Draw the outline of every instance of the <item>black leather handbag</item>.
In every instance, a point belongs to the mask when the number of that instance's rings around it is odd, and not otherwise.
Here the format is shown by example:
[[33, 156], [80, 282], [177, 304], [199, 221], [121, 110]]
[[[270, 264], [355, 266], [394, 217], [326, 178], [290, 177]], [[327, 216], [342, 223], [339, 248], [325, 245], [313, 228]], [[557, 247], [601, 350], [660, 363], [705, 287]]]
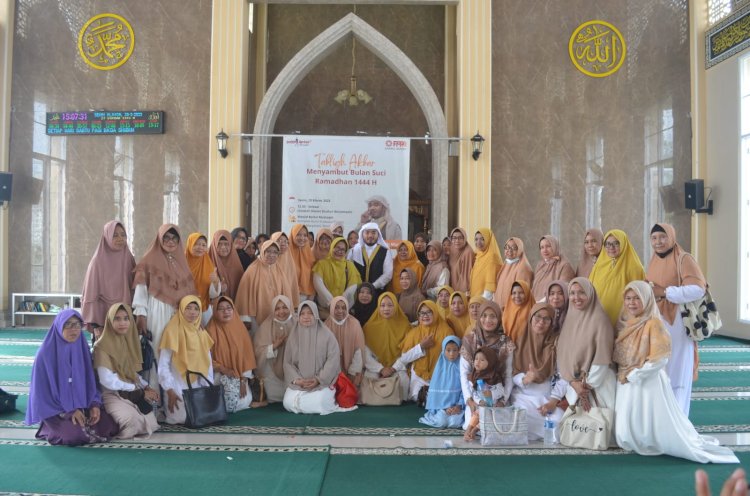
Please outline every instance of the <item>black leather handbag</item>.
[[[186, 375], [188, 389], [183, 390], [183, 402], [186, 413], [185, 426], [189, 428], [198, 428], [226, 421], [227, 417], [227, 411], [224, 398], [223, 386], [219, 385], [214, 385], [201, 373], [187, 370]], [[200, 376], [210, 386], [200, 387], [193, 387], [190, 378], [191, 374]]]

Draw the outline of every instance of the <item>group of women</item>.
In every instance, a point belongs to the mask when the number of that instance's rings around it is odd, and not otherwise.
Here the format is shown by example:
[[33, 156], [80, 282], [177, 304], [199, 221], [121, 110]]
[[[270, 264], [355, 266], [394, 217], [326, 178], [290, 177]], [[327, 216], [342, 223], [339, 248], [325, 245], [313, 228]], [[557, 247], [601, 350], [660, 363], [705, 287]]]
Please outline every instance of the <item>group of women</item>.
[[[540, 261], [532, 271], [521, 238], [508, 238], [501, 253], [491, 229], [478, 229], [471, 248], [466, 230], [455, 228], [442, 244], [419, 233], [414, 242], [400, 241], [394, 257], [392, 282], [384, 293], [362, 279], [347, 255], [359, 234], [351, 231], [345, 240], [340, 223], [312, 234], [303, 224], [273, 235], [254, 250], [245, 229], [216, 232], [211, 240], [199, 233], [191, 234], [184, 250], [177, 225], [164, 224], [144, 257], [136, 264], [129, 250], [121, 222], [108, 222], [84, 281], [82, 316], [70, 310], [57, 316], [35, 363], [27, 422], [42, 422], [38, 435], [53, 443], [78, 444], [94, 439], [149, 434], [159, 427], [153, 414], [162, 412], [167, 423], [183, 423], [182, 391], [189, 383], [222, 382], [230, 412], [280, 401], [291, 412], [324, 414], [344, 410], [336, 404], [333, 386], [342, 371], [357, 388], [365, 382], [398, 376], [403, 398], [424, 403], [427, 411], [421, 422], [434, 426], [472, 429], [478, 405], [517, 405], [528, 411], [530, 439], [542, 438], [544, 418], [561, 419], [565, 402], [589, 408], [594, 390], [599, 405], [617, 410], [616, 441], [624, 447], [646, 454], [667, 453], [699, 461], [737, 461], [730, 452], [697, 435], [687, 419], [695, 348], [682, 329], [677, 305], [700, 297], [706, 282], [692, 257], [684, 255], [669, 224], [655, 224], [651, 237], [654, 254], [646, 272], [623, 230], [588, 230], [577, 269], [561, 254], [558, 239], [548, 234], [539, 240]], [[77, 355], [62, 375], [38, 372], [47, 357], [59, 357], [59, 348]], [[139, 336], [150, 332], [156, 358], [155, 375], [140, 353]], [[672, 429], [635, 430], [644, 417], [628, 414], [636, 408], [652, 413], [645, 421], [660, 425], [669, 417]], [[97, 336], [92, 363], [79, 329], [85, 325]], [[252, 395], [258, 381], [263, 384], [264, 398]], [[58, 384], [41, 384], [55, 376]]]

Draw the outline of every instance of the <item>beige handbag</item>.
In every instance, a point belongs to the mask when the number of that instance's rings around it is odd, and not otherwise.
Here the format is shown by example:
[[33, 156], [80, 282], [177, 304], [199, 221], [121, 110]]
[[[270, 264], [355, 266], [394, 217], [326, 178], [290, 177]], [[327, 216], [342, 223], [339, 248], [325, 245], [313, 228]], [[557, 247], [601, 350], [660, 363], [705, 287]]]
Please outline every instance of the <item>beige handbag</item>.
[[560, 443], [564, 446], [604, 451], [608, 449], [614, 422], [614, 410], [598, 406], [598, 401], [594, 392], [592, 390], [593, 405], [587, 413], [582, 407], [571, 404], [564, 414], [561, 421]]
[[363, 378], [360, 388], [360, 403], [364, 405], [378, 406], [395, 405], [400, 405], [402, 401], [402, 393], [398, 374], [395, 374], [390, 377], [373, 379], [368, 377]]

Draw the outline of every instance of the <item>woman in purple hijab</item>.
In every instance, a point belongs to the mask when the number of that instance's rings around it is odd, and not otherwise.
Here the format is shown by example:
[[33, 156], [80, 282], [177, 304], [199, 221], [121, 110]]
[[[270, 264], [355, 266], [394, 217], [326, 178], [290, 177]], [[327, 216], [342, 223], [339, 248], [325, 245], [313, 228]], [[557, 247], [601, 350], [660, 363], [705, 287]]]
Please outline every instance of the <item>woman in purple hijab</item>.
[[87, 343], [81, 336], [83, 319], [77, 311], [67, 308], [58, 314], [37, 353], [32, 370], [31, 382], [26, 419], [28, 425], [40, 423], [36, 436], [54, 445], [68, 445], [72, 446], [107, 441], [118, 433], [117, 423], [103, 409], [94, 374], [91, 355]]

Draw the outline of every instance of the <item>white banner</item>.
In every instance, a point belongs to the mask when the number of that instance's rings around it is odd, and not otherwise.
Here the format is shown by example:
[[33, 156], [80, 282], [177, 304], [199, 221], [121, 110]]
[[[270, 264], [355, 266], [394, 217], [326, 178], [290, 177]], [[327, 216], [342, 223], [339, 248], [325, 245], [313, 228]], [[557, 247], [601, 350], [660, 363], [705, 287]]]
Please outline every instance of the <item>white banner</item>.
[[408, 234], [408, 216], [410, 141], [404, 138], [377, 137], [306, 136], [292, 135], [283, 137], [282, 230], [288, 233], [293, 224], [302, 223], [314, 232], [323, 227], [328, 228], [335, 220], [344, 224], [344, 237], [351, 230], [359, 230], [362, 224], [370, 221], [379, 223], [385, 239], [405, 239]]

